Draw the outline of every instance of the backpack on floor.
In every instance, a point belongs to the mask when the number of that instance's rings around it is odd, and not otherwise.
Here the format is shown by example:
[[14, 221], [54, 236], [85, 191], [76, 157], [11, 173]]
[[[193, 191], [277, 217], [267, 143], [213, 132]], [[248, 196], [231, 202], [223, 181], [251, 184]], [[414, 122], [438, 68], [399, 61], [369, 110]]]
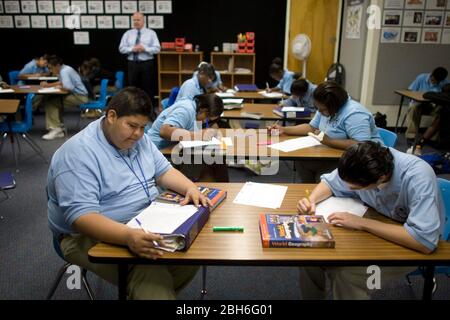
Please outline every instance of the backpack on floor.
[[428, 163], [432, 167], [436, 174], [443, 174], [450, 173], [450, 152], [446, 152], [448, 153], [432, 153], [421, 155], [420, 158], [421, 158]]

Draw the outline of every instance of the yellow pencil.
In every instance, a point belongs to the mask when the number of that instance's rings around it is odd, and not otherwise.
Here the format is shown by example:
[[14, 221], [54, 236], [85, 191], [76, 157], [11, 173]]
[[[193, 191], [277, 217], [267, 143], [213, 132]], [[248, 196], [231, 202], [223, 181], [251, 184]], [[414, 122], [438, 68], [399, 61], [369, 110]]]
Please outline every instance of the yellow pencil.
[[[307, 199], [310, 205], [311, 208], [310, 192], [309, 189], [306, 189]], [[314, 213], [314, 211], [309, 212], [312, 213]]]

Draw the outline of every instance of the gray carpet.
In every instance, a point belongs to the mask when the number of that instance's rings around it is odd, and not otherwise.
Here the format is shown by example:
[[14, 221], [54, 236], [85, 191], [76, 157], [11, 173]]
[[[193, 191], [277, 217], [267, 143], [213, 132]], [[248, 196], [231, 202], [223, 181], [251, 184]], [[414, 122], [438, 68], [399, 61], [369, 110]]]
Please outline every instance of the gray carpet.
[[[20, 172], [15, 174], [17, 187], [9, 192], [13, 199], [0, 202], [0, 299], [44, 299], [57, 273], [63, 262], [54, 251], [50, 232], [47, 226], [45, 186], [48, 167], [28, 146], [22, 142], [22, 156], [20, 160]], [[298, 287], [298, 269], [289, 267], [208, 267], [207, 285], [208, 293], [204, 299], [300, 299]], [[412, 279], [413, 286], [409, 286], [404, 278], [373, 293], [373, 299], [420, 299], [423, 281], [419, 275]], [[291, 163], [281, 162], [279, 175], [273, 176], [256, 176], [251, 172], [244, 169], [230, 169], [230, 177], [232, 182], [256, 181], [261, 182], [292, 182]], [[54, 152], [65, 140], [45, 142], [39, 137], [44, 134], [43, 115], [37, 115], [31, 136], [44, 150], [45, 155], [49, 159]], [[97, 299], [116, 299], [118, 289], [90, 273], [88, 277]], [[65, 284], [67, 276], [65, 276], [55, 294], [54, 299], [88, 299], [87, 294], [82, 290], [68, 290]], [[199, 299], [201, 284], [201, 273], [197, 273], [195, 280], [180, 294], [179, 299]], [[450, 279], [440, 274], [437, 278], [438, 285], [433, 299], [450, 299]], [[0, 171], [14, 170], [14, 164], [9, 143], [4, 146], [0, 159]], [[69, 113], [64, 117], [70, 134], [76, 133], [77, 113]], [[406, 151], [406, 144], [401, 135], [398, 148]]]

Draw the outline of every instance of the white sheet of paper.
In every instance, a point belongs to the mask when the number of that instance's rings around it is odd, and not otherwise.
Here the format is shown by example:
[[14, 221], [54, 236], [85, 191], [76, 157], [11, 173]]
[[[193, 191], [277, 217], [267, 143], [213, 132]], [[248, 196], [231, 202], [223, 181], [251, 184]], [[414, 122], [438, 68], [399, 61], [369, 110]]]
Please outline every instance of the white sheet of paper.
[[227, 104], [242, 104], [244, 100], [245, 99], [236, 98], [232, 99], [234, 98], [229, 98], [227, 99], [223, 99], [223, 103], [224, 105]]
[[50, 87], [48, 88], [42, 88], [38, 90], [38, 93], [54, 93], [62, 91], [58, 88], [54, 87]]
[[292, 139], [287, 140], [282, 142], [271, 145], [268, 147], [281, 151], [286, 152], [290, 152], [301, 149], [316, 146], [322, 144], [314, 138], [312, 137], [306, 136], [308, 137], [303, 137]]
[[144, 229], [150, 232], [157, 233], [165, 233], [169, 234], [172, 233], [198, 210], [194, 205], [187, 205], [183, 206], [176, 204], [169, 204], [157, 202], [153, 202], [150, 206], [145, 209], [134, 218], [127, 223], [127, 225], [133, 228], [140, 228], [136, 220], [136, 217], [140, 221]]
[[282, 98], [283, 96], [283, 94], [279, 92], [266, 92], [264, 89], [263, 91], [259, 91], [258, 93], [266, 97], [271, 98]]
[[282, 107], [281, 111], [284, 112], [302, 112], [304, 111], [304, 107], [298, 107], [288, 106], [284, 106], [286, 107]]
[[222, 92], [216, 92], [215, 94], [220, 97], [223, 98], [230, 98], [234, 97], [234, 93], [224, 92], [226, 93]]
[[219, 146], [221, 145], [221, 141], [218, 139], [214, 137], [209, 141], [196, 140], [188, 141], [189, 140], [184, 141], [180, 141], [180, 144], [182, 148], [188, 148], [212, 146]]
[[12, 89], [4, 89], [0, 88], [0, 93], [12, 93], [15, 91]]
[[281, 207], [283, 200], [288, 188], [287, 186], [283, 186], [270, 184], [246, 182], [234, 200], [233, 203], [253, 206], [276, 209]]
[[368, 207], [364, 205], [361, 201], [352, 198], [336, 197], [331, 197], [316, 205], [316, 210], [315, 214], [324, 216], [325, 219], [328, 223], [328, 216], [335, 212], [348, 212], [356, 215], [362, 217], [365, 213], [367, 211]]

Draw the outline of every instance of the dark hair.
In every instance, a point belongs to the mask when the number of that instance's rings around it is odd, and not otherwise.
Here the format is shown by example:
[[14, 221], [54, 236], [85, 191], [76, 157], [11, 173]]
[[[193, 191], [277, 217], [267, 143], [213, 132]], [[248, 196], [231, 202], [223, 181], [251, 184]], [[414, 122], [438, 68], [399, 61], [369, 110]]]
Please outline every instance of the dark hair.
[[96, 68], [100, 68], [101, 66], [100, 60], [97, 58], [93, 57], [88, 60], [88, 61], [91, 66]]
[[221, 115], [224, 109], [223, 103], [222, 99], [212, 92], [211, 94], [204, 94], [198, 95], [194, 97], [194, 103], [195, 101], [197, 107], [196, 109], [197, 113], [202, 109], [207, 109], [209, 115], [214, 117], [219, 116]]
[[51, 55], [50, 57], [49, 55], [47, 62], [48, 60], [48, 64], [54, 66], [58, 65], [62, 65], [63, 63], [63, 59], [55, 55]]
[[[271, 75], [279, 73], [283, 73], [284, 69], [282, 60], [280, 60], [282, 59], [278, 57], [274, 59], [273, 59], [271, 64], [269, 67], [269, 75]], [[302, 77], [302, 73], [295, 72], [293, 76], [294, 79], [296, 80]]]
[[433, 77], [438, 83], [445, 79], [448, 75], [448, 71], [445, 68], [441, 67], [437, 67], [437, 68], [433, 70], [431, 75], [433, 76]]
[[309, 85], [308, 81], [305, 79], [294, 80], [293, 82], [290, 89], [292, 94], [294, 94], [298, 96], [302, 96], [303, 95], [308, 91]]
[[365, 142], [361, 142], [348, 148], [340, 159], [338, 165], [338, 172], [341, 179], [347, 182], [355, 184], [359, 186], [364, 187], [377, 182], [382, 175], [391, 176], [394, 168], [394, 164], [393, 157], [389, 149], [373, 141], [367, 141]]
[[138, 115], [147, 116], [150, 120], [153, 108], [151, 100], [147, 94], [142, 89], [135, 87], [126, 87], [113, 96], [108, 105], [106, 111], [113, 110], [115, 111], [118, 117]]
[[314, 100], [324, 105], [327, 109], [332, 118], [339, 110], [348, 100], [348, 93], [334, 81], [327, 81], [318, 85], [316, 89], [314, 90], [313, 95]]
[[206, 75], [209, 79], [215, 80], [216, 78], [215, 69], [213, 65], [209, 63], [200, 63], [200, 65], [198, 67], [198, 73]]

